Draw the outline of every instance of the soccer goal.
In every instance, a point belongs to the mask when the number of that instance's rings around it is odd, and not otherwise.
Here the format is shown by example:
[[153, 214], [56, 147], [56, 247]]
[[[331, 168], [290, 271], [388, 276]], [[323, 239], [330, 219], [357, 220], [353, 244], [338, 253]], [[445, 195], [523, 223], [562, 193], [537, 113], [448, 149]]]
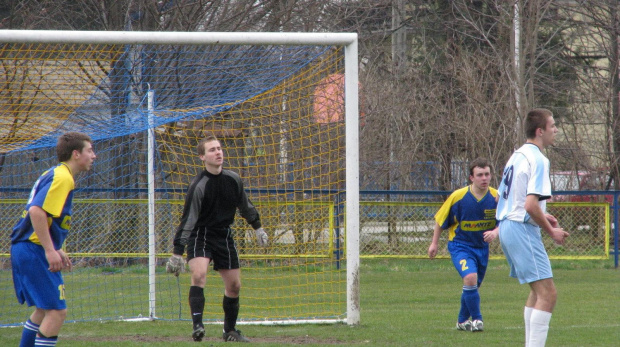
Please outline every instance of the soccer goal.
[[[68, 321], [128, 319], [190, 320], [187, 298], [190, 279], [186, 272], [178, 278], [164, 272], [164, 265], [172, 249], [172, 237], [178, 223], [187, 186], [203, 167], [196, 154], [197, 142], [208, 135], [218, 136], [225, 150], [225, 167], [240, 173], [251, 200], [256, 205], [270, 240], [267, 248], [258, 248], [251, 230], [241, 218], [233, 225], [242, 263], [242, 291], [239, 324], [269, 324], [341, 322], [359, 324], [359, 254], [358, 91], [357, 34], [344, 33], [97, 32], [0, 30], [0, 223], [6, 236], [21, 214], [33, 182], [44, 171], [56, 163], [55, 142], [58, 135], [68, 131], [86, 132], [93, 138], [97, 159], [92, 170], [77, 179], [71, 232], [64, 247], [74, 262], [74, 271], [64, 273], [68, 306]], [[8, 236], [0, 242], [0, 325], [16, 325], [28, 318], [31, 309], [18, 305], [13, 295]], [[205, 322], [221, 323], [223, 284], [215, 271], [209, 271], [206, 289]]]

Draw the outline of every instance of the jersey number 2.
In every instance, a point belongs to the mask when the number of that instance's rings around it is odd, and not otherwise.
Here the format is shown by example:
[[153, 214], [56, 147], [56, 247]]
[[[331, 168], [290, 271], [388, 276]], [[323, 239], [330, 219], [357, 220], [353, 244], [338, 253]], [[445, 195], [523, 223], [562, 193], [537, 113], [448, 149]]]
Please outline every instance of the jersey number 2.
[[461, 265], [461, 270], [464, 271], [468, 269], [469, 269], [467, 265], [466, 266], [467, 260], [465, 259], [460, 260], [459, 262]]

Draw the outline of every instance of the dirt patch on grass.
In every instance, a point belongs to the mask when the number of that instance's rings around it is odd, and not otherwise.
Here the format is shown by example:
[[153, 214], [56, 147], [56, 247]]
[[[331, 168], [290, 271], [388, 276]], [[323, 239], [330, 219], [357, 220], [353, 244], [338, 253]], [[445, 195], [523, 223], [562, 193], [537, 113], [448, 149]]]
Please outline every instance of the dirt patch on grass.
[[[188, 342], [192, 341], [190, 336], [157, 336], [135, 335], [121, 335], [119, 336], [106, 336], [102, 337], [88, 336], [73, 336], [61, 337], [60, 340], [71, 341], [91, 341], [114, 342], [125, 342], [129, 341], [150, 343], [148, 342]], [[345, 344], [350, 344], [352, 341], [342, 341], [335, 339], [323, 338], [319, 338], [308, 336], [279, 336], [277, 337], [251, 337], [251, 342], [261, 343], [284, 344], [295, 344], [300, 345], [311, 344], [334, 345]], [[210, 342], [223, 342], [222, 338], [210, 337], [204, 337], [201, 343]]]

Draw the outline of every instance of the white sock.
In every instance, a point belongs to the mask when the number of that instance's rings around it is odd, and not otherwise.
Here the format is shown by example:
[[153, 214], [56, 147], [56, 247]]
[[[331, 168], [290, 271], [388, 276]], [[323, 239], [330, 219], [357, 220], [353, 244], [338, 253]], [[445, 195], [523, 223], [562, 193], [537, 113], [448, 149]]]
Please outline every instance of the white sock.
[[545, 345], [549, 328], [549, 324], [552, 314], [549, 312], [533, 309], [530, 320], [530, 335], [528, 347], [544, 347]]
[[525, 347], [529, 347], [530, 327], [530, 322], [533, 309], [534, 308], [530, 307], [525, 306], [524, 309], [524, 314], [525, 334]]

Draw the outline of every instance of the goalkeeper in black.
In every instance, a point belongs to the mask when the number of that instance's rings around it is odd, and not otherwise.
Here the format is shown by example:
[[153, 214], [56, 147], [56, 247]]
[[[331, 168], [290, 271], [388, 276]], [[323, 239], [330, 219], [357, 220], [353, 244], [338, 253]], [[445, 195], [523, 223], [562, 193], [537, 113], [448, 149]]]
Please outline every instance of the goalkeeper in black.
[[199, 156], [206, 168], [196, 176], [190, 185], [186, 197], [180, 224], [176, 231], [173, 243], [173, 253], [166, 265], [166, 271], [177, 275], [185, 269], [185, 263], [182, 257], [186, 249], [191, 278], [191, 286], [189, 292], [189, 303], [193, 324], [193, 341], [201, 341], [205, 333], [202, 317], [205, 303], [204, 290], [209, 264], [213, 263], [214, 270], [218, 271], [225, 285], [225, 290], [223, 299], [224, 323], [223, 337], [225, 341], [250, 342], [235, 327], [239, 310], [239, 296], [241, 285], [239, 260], [231, 228], [237, 209], [242, 217], [252, 226], [255, 231], [258, 245], [264, 247], [267, 243], [267, 235], [261, 226], [259, 214], [248, 198], [239, 175], [229, 170], [223, 169], [224, 154], [219, 140], [212, 135], [199, 142], [197, 149]]

